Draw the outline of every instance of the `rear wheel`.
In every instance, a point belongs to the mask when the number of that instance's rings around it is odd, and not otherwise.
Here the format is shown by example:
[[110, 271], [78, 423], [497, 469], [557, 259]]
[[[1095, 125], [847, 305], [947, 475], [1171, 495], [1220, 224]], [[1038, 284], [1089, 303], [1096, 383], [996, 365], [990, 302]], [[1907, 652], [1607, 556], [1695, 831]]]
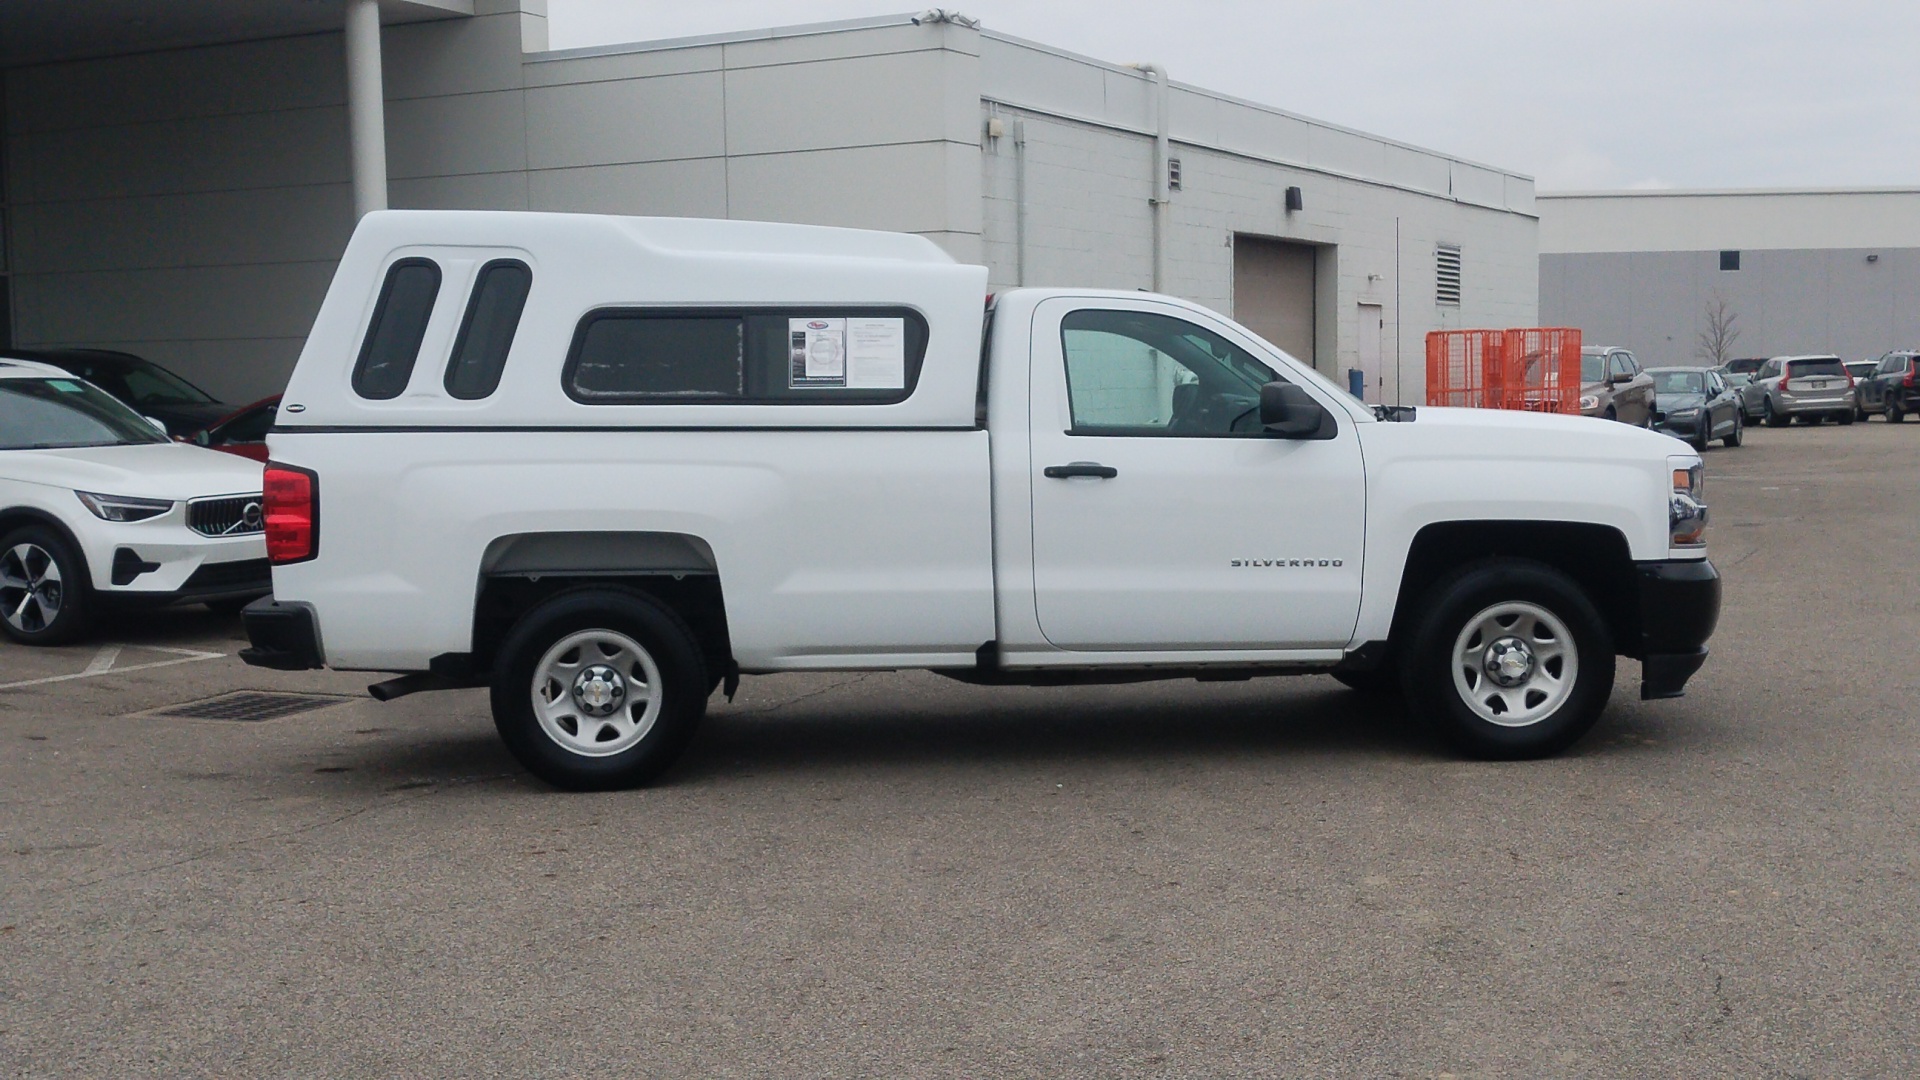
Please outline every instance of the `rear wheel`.
[[1412, 711], [1455, 747], [1472, 756], [1493, 759], [1533, 758], [1556, 754], [1583, 736], [1595, 724], [1611, 693], [1614, 676], [1614, 648], [1605, 623], [1576, 584], [1556, 569], [1527, 560], [1499, 559], [1463, 568], [1434, 586], [1428, 612], [1414, 634], [1403, 668], [1403, 688]]
[[1763, 402], [1762, 410], [1763, 420], [1766, 426], [1776, 428], [1786, 426], [1788, 418], [1777, 411], [1770, 398], [1765, 398]]
[[509, 751], [531, 772], [555, 786], [573, 790], [602, 790], [644, 784], [664, 772], [684, 749], [705, 710], [710, 684], [696, 639], [678, 615], [642, 594], [612, 589], [590, 589], [556, 595], [521, 618], [501, 646], [490, 698], [496, 726]]
[[13, 640], [30, 645], [59, 645], [83, 635], [88, 626], [92, 598], [85, 561], [56, 530], [44, 525], [30, 525], [15, 529], [0, 538], [0, 630]]

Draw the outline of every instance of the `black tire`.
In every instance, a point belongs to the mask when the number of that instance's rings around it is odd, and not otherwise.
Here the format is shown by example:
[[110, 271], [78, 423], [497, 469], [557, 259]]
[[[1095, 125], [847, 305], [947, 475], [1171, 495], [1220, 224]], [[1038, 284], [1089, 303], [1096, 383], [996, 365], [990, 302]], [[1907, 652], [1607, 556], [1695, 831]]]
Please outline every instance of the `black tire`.
[[14, 641], [29, 645], [50, 646], [68, 643], [85, 634], [90, 624], [94, 599], [87, 564], [60, 532], [46, 525], [30, 524], [12, 530], [0, 538], [0, 631]]
[[1610, 404], [1602, 417], [1609, 421], [1618, 421], [1617, 410]]
[[1351, 689], [1369, 696], [1398, 698], [1401, 693], [1401, 683], [1397, 670], [1391, 666], [1384, 664], [1376, 668], [1366, 671], [1334, 671], [1330, 673], [1336, 680]]
[[1744, 417], [1740, 412], [1736, 411], [1734, 418], [1734, 424], [1731, 433], [1723, 438], [1723, 446], [1729, 448], [1735, 448], [1740, 446], [1743, 439]]
[[1901, 423], [1904, 419], [1905, 414], [1902, 408], [1890, 395], [1884, 403], [1884, 413], [1887, 423]]
[[[1586, 734], [1598, 719], [1611, 694], [1615, 671], [1614, 647], [1608, 627], [1578, 585], [1558, 570], [1531, 560], [1495, 559], [1464, 567], [1439, 581], [1427, 594], [1426, 613], [1413, 634], [1402, 665], [1403, 690], [1412, 714], [1431, 726], [1439, 736], [1467, 755], [1486, 759], [1507, 760], [1544, 757], [1558, 753]], [[1526, 605], [1559, 621], [1572, 641], [1573, 677], [1563, 688], [1543, 693], [1539, 706], [1550, 710], [1523, 726], [1506, 726], [1483, 717], [1468, 701], [1468, 692], [1457, 685], [1453, 668], [1456, 643], [1473, 644], [1467, 630], [1501, 605]], [[1478, 689], [1502, 692], [1485, 681], [1477, 681]], [[1523, 686], [1516, 689], [1530, 703], [1532, 691]], [[1558, 638], [1535, 639], [1535, 646], [1549, 645]], [[1549, 673], [1553, 660], [1538, 665], [1538, 671]], [[1505, 638], [1486, 643], [1488, 655]], [[1552, 704], [1554, 692], [1564, 694], [1557, 705]], [[1462, 679], [1476, 678], [1463, 670]]]
[[1789, 418], [1778, 413], [1774, 408], [1770, 398], [1763, 400], [1762, 410], [1764, 423], [1767, 427], [1774, 428], [1785, 427], [1789, 422]]
[[1835, 419], [1838, 424], [1842, 426], [1848, 426], [1855, 422], [1856, 417], [1853, 411], [1844, 411], [1839, 413], [1835, 414]]
[[[510, 752], [528, 771], [559, 788], [578, 791], [618, 789], [647, 783], [662, 774], [681, 755], [704, 713], [711, 685], [700, 647], [684, 621], [677, 614], [641, 593], [607, 588], [590, 588], [558, 594], [524, 615], [509, 632], [499, 651], [490, 693], [496, 727]], [[588, 727], [601, 735], [615, 727], [612, 717], [602, 722], [576, 715], [559, 719], [560, 736], [551, 735], [535, 711], [535, 668], [572, 636], [594, 634], [625, 637], [641, 648], [657, 669], [659, 709], [649, 725], [634, 724], [638, 740], [615, 753], [597, 756], [568, 748], [559, 738], [589, 743]], [[601, 659], [574, 649], [560, 654], [560, 659], [577, 654], [582, 677]], [[616, 716], [625, 714], [634, 695], [615, 690]], [[645, 678], [633, 683], [640, 666], [627, 663], [627, 686], [645, 685]], [[578, 713], [582, 698], [570, 697]], [[570, 718], [576, 731], [565, 729]]]
[[1707, 434], [1709, 421], [1703, 419], [1701, 432], [1695, 437], [1686, 441], [1698, 452], [1703, 453], [1707, 451], [1710, 440]]

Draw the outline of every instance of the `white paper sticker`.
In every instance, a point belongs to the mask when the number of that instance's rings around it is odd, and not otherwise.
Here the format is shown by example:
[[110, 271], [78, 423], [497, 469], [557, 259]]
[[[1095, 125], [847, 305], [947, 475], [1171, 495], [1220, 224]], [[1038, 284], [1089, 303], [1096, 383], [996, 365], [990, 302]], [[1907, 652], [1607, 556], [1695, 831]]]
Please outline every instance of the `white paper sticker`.
[[904, 318], [847, 318], [847, 384], [848, 388], [897, 390], [906, 387]]
[[847, 320], [843, 318], [789, 319], [790, 367], [790, 388], [842, 388], [847, 386]]

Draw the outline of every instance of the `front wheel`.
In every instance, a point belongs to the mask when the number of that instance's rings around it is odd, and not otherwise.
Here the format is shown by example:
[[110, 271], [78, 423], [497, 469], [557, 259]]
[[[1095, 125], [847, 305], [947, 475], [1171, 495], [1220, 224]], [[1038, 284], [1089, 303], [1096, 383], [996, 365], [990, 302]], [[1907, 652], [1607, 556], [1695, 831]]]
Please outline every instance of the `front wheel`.
[[616, 589], [588, 589], [557, 595], [521, 618], [501, 647], [490, 692], [495, 725], [508, 749], [529, 771], [557, 787], [573, 790], [604, 790], [644, 784], [664, 772], [682, 752], [705, 711], [710, 686], [699, 646], [681, 617], [642, 594]]
[[1740, 447], [1743, 437], [1744, 416], [1739, 412], [1735, 412], [1732, 432], [1723, 438], [1723, 445], [1728, 448]]
[[1835, 414], [1835, 419], [1838, 424], [1842, 426], [1848, 426], [1855, 422], [1856, 418], [1854, 411], [1845, 411], [1840, 413]]
[[1403, 664], [1403, 689], [1411, 709], [1447, 741], [1470, 756], [1491, 759], [1537, 758], [1559, 753], [1594, 726], [1611, 693], [1615, 668], [1612, 638], [1603, 620], [1575, 583], [1552, 567], [1526, 560], [1499, 559], [1464, 568], [1438, 583]]
[[0, 539], [0, 630], [15, 641], [30, 645], [57, 645], [72, 641], [87, 631], [92, 597], [86, 563], [58, 532], [47, 526], [35, 524], [13, 530]]
[[1904, 419], [1904, 411], [1892, 397], [1888, 397], [1884, 405], [1884, 413], [1887, 423], [1901, 423]]

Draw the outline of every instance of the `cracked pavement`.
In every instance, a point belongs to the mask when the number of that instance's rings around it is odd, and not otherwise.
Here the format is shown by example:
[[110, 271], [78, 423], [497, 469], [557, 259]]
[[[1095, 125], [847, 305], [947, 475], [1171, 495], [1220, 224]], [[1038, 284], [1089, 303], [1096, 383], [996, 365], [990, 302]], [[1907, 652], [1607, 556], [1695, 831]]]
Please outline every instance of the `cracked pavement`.
[[[1713, 658], [1680, 701], [1643, 703], [1629, 661], [1601, 727], [1562, 759], [1501, 765], [1461, 761], [1329, 678], [989, 690], [916, 673], [747, 678], [732, 705], [719, 698], [683, 764], [653, 790], [591, 795], [555, 793], [524, 775], [497, 744], [481, 691], [418, 695], [383, 705], [363, 697], [262, 724], [164, 718], [151, 710], [240, 688], [359, 694], [371, 675], [257, 672], [236, 661], [238, 626], [193, 608], [123, 621], [102, 642], [41, 653], [1, 646], [0, 702], [0, 1075], [1299, 1076], [1920, 1075], [1920, 734], [1914, 596], [1920, 583], [1920, 425], [1750, 431], [1748, 447], [1708, 453], [1713, 556], [1729, 577]], [[103, 644], [123, 648], [105, 672], [60, 681], [99, 663]]]

